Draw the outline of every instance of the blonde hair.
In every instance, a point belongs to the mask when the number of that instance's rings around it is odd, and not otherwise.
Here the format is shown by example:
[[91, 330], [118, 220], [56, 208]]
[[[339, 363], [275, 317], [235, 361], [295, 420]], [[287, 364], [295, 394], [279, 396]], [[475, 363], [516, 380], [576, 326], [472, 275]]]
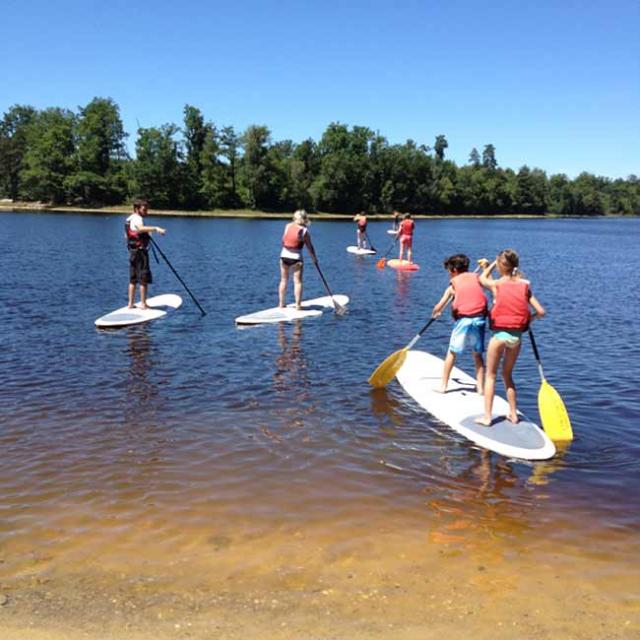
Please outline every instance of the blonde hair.
[[505, 249], [497, 256], [497, 262], [501, 265], [505, 275], [512, 277], [523, 278], [524, 274], [519, 269], [519, 255], [514, 249]]
[[302, 209], [294, 211], [293, 217], [293, 221], [298, 224], [302, 226], [309, 226], [310, 222], [306, 210]]

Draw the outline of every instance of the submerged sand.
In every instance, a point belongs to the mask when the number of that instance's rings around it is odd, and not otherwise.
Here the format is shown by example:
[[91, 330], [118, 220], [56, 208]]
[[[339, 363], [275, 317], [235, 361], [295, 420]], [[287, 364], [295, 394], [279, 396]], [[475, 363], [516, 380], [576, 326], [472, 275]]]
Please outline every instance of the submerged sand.
[[600, 554], [590, 541], [586, 553], [577, 539], [575, 549], [535, 538], [525, 543], [495, 537], [491, 531], [474, 531], [470, 520], [458, 515], [426, 531], [400, 531], [374, 524], [370, 532], [327, 534], [313, 528], [264, 532], [260, 535], [214, 536], [168, 558], [116, 558], [107, 548], [104, 555], [64, 567], [35, 550], [20, 572], [2, 576], [0, 592], [0, 637], [7, 640], [43, 640], [108, 639], [161, 640], [166, 638], [225, 639], [379, 639], [420, 640], [451, 637], [499, 640], [511, 638], [629, 639], [640, 637], [639, 577], [635, 544], [626, 534], [610, 540]]

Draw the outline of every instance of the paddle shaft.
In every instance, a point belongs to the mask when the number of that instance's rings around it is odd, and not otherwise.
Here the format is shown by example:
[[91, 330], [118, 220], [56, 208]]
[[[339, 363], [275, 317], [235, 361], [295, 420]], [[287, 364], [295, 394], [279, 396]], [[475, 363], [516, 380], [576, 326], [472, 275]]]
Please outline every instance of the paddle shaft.
[[371, 249], [374, 251], [376, 251], [376, 250], [372, 243], [370, 239], [367, 231], [365, 229], [365, 236], [369, 244]]
[[153, 247], [158, 251], [171, 270], [183, 286], [194, 302], [200, 310], [203, 316], [206, 315], [206, 311], [202, 307], [186, 284], [182, 279], [170, 262], [158, 245], [156, 241], [151, 237], [150, 238]]
[[534, 353], [535, 358], [537, 362], [538, 367], [540, 376], [543, 381], [545, 379], [544, 375], [541, 361], [539, 353], [534, 337], [532, 330], [529, 327], [528, 332]]
[[323, 273], [322, 272], [318, 263], [317, 260], [313, 260], [314, 264], [319, 274], [324, 285], [326, 290], [331, 298], [334, 305], [335, 310], [337, 313], [342, 312], [343, 308], [335, 299], [331, 291]]

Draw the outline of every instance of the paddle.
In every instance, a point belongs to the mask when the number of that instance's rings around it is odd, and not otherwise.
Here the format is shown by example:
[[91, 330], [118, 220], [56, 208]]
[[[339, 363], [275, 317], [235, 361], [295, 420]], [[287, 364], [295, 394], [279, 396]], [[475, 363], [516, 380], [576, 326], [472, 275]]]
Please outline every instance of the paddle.
[[335, 313], [338, 315], [342, 315], [346, 312], [346, 308], [339, 304], [334, 297], [324, 276], [320, 268], [318, 261], [314, 260], [314, 264], [321, 278], [326, 290], [331, 298], [334, 306]]
[[150, 236], [152, 247], [155, 247], [174, 274], [183, 286], [194, 302], [200, 310], [203, 316], [206, 315], [206, 311], [202, 307], [188, 287], [177, 272], [168, 259], [162, 251], [155, 240]]
[[[422, 335], [438, 317], [432, 317], [419, 331], [406, 347], [393, 353], [389, 356], [377, 367], [367, 381], [376, 388], [381, 388], [388, 385], [402, 366], [407, 356], [408, 351], [412, 348]], [[474, 271], [475, 274], [481, 267], [481, 265], [486, 264], [486, 259], [478, 259], [478, 266]], [[443, 311], [453, 299], [452, 295], [443, 307]]]
[[543, 428], [551, 440], [556, 441], [570, 441], [574, 438], [569, 417], [563, 401], [556, 389], [549, 384], [545, 378], [538, 350], [531, 327], [528, 331], [541, 379], [541, 385], [538, 394], [538, 407]]
[[381, 269], [385, 267], [387, 257], [395, 245], [397, 241], [399, 236], [397, 234], [389, 248], [386, 252], [383, 257], [379, 259], [376, 263], [376, 267]]
[[372, 250], [375, 252], [376, 250], [374, 246], [370, 239], [367, 231], [365, 231], [365, 236], [368, 242], [371, 249]]

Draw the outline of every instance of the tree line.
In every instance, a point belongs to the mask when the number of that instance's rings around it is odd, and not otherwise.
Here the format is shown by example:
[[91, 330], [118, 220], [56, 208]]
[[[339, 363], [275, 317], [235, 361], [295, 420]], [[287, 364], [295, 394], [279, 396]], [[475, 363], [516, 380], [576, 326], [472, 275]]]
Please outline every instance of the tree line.
[[317, 142], [310, 138], [300, 142], [272, 140], [268, 126], [252, 125], [240, 133], [231, 126], [220, 127], [205, 118], [200, 109], [186, 104], [181, 127], [171, 123], [137, 130], [134, 158], [130, 157], [118, 105], [111, 98], [96, 98], [76, 112], [55, 107], [42, 110], [23, 105], [11, 106], [0, 121], [0, 198], [86, 206], [117, 205], [145, 196], [155, 208], [197, 210], [249, 208], [266, 211], [289, 211], [299, 208], [332, 213], [409, 211], [418, 214], [552, 214], [567, 215], [640, 214], [640, 179], [634, 175], [614, 180], [584, 172], [574, 179], [523, 165], [518, 171], [499, 167], [492, 143], [470, 151], [468, 163], [460, 167], [446, 158], [447, 136], [437, 135], [432, 148], [408, 139], [404, 144], [390, 144], [383, 136], [366, 127], [331, 123]]

